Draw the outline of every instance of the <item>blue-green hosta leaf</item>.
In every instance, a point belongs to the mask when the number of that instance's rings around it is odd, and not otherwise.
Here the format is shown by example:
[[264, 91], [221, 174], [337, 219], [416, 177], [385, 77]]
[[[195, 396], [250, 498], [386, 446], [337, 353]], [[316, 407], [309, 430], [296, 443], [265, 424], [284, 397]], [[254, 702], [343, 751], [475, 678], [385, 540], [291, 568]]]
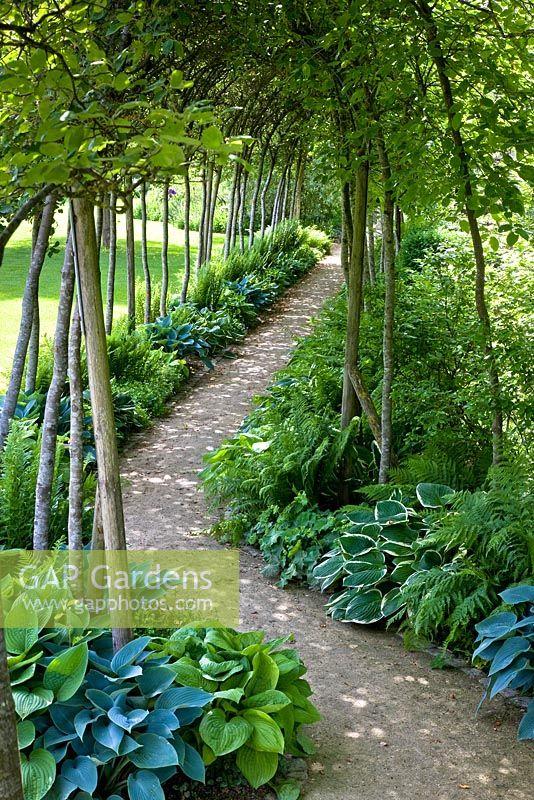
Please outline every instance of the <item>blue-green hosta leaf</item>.
[[150, 653], [144, 652], [151, 639], [149, 636], [144, 636], [130, 642], [118, 650], [111, 661], [111, 669], [115, 672], [126, 665], [130, 665], [139, 660], [143, 660]]
[[143, 747], [130, 753], [129, 758], [134, 765], [142, 769], [148, 769], [162, 767], [173, 766], [178, 764], [178, 757], [174, 746], [164, 738], [155, 734], [149, 733], [145, 733], [137, 736], [136, 741]]
[[177, 730], [180, 726], [179, 720], [175, 713], [169, 709], [154, 709], [149, 715], [144, 724], [148, 732], [154, 732], [150, 730], [151, 725], [163, 725], [172, 731]]
[[253, 708], [258, 709], [267, 713], [274, 713], [280, 710], [286, 706], [291, 702], [287, 696], [283, 692], [276, 690], [268, 690], [247, 698], [243, 704], [245, 708]]
[[249, 740], [248, 745], [256, 750], [282, 754], [284, 751], [284, 737], [280, 728], [272, 718], [267, 714], [261, 711], [255, 710], [247, 710], [243, 712], [243, 717], [252, 728], [252, 733]]
[[534, 603], [534, 585], [524, 584], [509, 588], [499, 594], [506, 604], [514, 605], [521, 603]]
[[32, 744], [35, 739], [36, 734], [35, 725], [29, 720], [25, 720], [17, 724], [17, 732], [18, 746], [20, 750], [25, 748]]
[[159, 779], [154, 773], [144, 770], [140, 770], [135, 773], [129, 775], [127, 784], [129, 800], [165, 800], [164, 793]]
[[201, 689], [189, 687], [178, 687], [168, 689], [159, 696], [155, 704], [155, 709], [168, 709], [173, 710], [191, 708], [189, 707], [199, 708], [203, 707], [212, 700], [213, 695]]
[[381, 610], [384, 617], [390, 616], [396, 613], [406, 604], [401, 591], [398, 587], [392, 589], [383, 597]]
[[521, 653], [525, 653], [531, 650], [532, 646], [530, 642], [526, 639], [521, 637], [514, 637], [505, 640], [499, 649], [493, 660], [489, 672], [490, 677], [512, 663], [516, 657]]
[[127, 734], [125, 734], [119, 746], [119, 755], [123, 756], [127, 755], [135, 750], [139, 749], [142, 745], [135, 741], [132, 737]]
[[54, 695], [52, 691], [39, 686], [30, 691], [23, 687], [13, 689], [13, 695], [16, 712], [22, 721], [33, 713], [41, 710], [51, 705], [54, 699]]
[[192, 746], [186, 743], [183, 743], [184, 751], [183, 759], [180, 759], [180, 767], [186, 776], [193, 780], [204, 783], [205, 781], [205, 766], [201, 756]]
[[199, 732], [202, 739], [211, 749], [216, 756], [221, 756], [236, 750], [244, 744], [251, 737], [252, 727], [242, 716], [234, 716], [227, 719], [223, 709], [214, 709], [207, 713], [203, 718], [199, 728]]
[[498, 672], [494, 677], [488, 686], [489, 696], [491, 700], [500, 692], [507, 687], [517, 678], [530, 667], [530, 662], [528, 658], [520, 657], [514, 660], [509, 667]]
[[394, 500], [386, 500], [377, 502], [375, 510], [375, 517], [377, 522], [382, 525], [390, 525], [402, 522], [406, 522], [408, 519], [408, 512], [406, 507], [398, 501]]
[[448, 504], [455, 493], [455, 490], [448, 486], [440, 484], [424, 483], [419, 483], [416, 488], [417, 498], [422, 506], [428, 508], [439, 508]]
[[176, 674], [173, 670], [165, 666], [150, 667], [145, 666], [143, 673], [138, 679], [137, 682], [142, 692], [145, 697], [153, 697], [160, 694], [174, 682]]
[[88, 664], [88, 647], [86, 643], [81, 643], [62, 652], [49, 663], [44, 673], [43, 684], [45, 688], [53, 691], [57, 701], [64, 701], [70, 699], [76, 692], [83, 682]]
[[376, 541], [369, 536], [359, 535], [345, 535], [340, 538], [340, 545], [343, 552], [350, 557], [356, 557], [367, 553], [376, 548]]
[[370, 589], [368, 590], [355, 590], [352, 598], [345, 611], [345, 619], [360, 624], [371, 624], [383, 618], [381, 607], [382, 603], [382, 593], [377, 589]]
[[21, 753], [21, 770], [24, 795], [25, 800], [41, 800], [52, 786], [56, 776], [56, 763], [52, 755], [43, 749], [36, 749], [30, 753], [28, 757]]
[[109, 719], [121, 728], [129, 732], [131, 732], [133, 728], [141, 724], [149, 714], [149, 710], [139, 709], [135, 709], [131, 711], [125, 712], [115, 706], [108, 712]]
[[118, 754], [120, 744], [121, 744], [125, 731], [114, 723], [103, 718], [100, 719], [96, 720], [92, 727], [92, 733], [96, 741], [107, 748]]
[[67, 733], [61, 731], [53, 726], [49, 726], [45, 732], [44, 737], [44, 743], [45, 749], [50, 750], [57, 745], [72, 741], [76, 738], [77, 734], [75, 732]]
[[63, 763], [61, 769], [61, 775], [80, 789], [86, 792], [90, 795], [95, 791], [98, 780], [97, 768], [92, 759], [86, 756], [81, 756], [73, 760], [68, 760]]
[[202, 708], [198, 707], [193, 707], [191, 708], [177, 708], [175, 713], [179, 721], [181, 727], [187, 726], [197, 719], [202, 716], [203, 712]]
[[85, 694], [88, 700], [97, 708], [103, 711], [108, 712], [114, 706], [113, 700], [107, 692], [97, 689], [88, 689]]
[[77, 787], [72, 783], [60, 775], [57, 775], [53, 785], [46, 796], [46, 800], [66, 800], [75, 792]]
[[534, 700], [531, 700], [526, 713], [522, 719], [518, 729], [518, 739], [521, 740], [534, 739]]
[[99, 709], [91, 708], [93, 709], [82, 709], [74, 718], [74, 727], [77, 735], [82, 741], [84, 736], [87, 726], [93, 723], [95, 720], [104, 715], [105, 712]]
[[480, 637], [486, 637], [494, 639], [500, 638], [505, 636], [511, 632], [517, 620], [517, 616], [512, 612], [501, 612], [503, 613], [494, 614], [477, 624], [475, 628]]
[[502, 639], [492, 639], [488, 638], [483, 640], [473, 653], [472, 658], [473, 662], [477, 657], [487, 661], [492, 660], [495, 656], [502, 644]]
[[245, 745], [238, 752], [236, 758], [236, 765], [252, 787], [256, 789], [270, 781], [276, 773], [278, 768], [278, 754], [272, 752], [258, 751]]

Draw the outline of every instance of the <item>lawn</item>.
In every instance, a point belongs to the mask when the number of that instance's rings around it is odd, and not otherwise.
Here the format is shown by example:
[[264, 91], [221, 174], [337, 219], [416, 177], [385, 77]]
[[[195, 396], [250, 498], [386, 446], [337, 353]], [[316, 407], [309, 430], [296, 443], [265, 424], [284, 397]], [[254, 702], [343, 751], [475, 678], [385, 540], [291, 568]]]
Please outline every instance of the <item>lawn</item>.
[[[0, 269], [0, 387], [5, 387], [17, 338], [21, 312], [21, 301], [31, 253], [31, 225], [25, 224], [20, 227], [6, 249], [3, 263]], [[56, 229], [52, 242], [57, 244], [45, 261], [40, 281], [39, 296], [42, 335], [54, 335], [60, 279], [66, 233], [66, 214], [57, 214]], [[115, 318], [126, 312], [126, 262], [124, 217], [118, 216], [117, 262], [115, 296]], [[183, 271], [183, 232], [171, 226], [169, 232], [170, 297], [178, 292]], [[147, 228], [150, 271], [154, 282], [161, 282], [161, 222], [148, 222]], [[136, 245], [136, 274], [141, 280], [143, 276], [141, 261], [140, 221], [135, 220]], [[103, 249], [101, 257], [102, 285], [104, 298], [108, 269], [108, 251]], [[199, 235], [194, 231], [191, 235], [194, 256]], [[225, 239], [222, 234], [214, 234], [215, 247]]]

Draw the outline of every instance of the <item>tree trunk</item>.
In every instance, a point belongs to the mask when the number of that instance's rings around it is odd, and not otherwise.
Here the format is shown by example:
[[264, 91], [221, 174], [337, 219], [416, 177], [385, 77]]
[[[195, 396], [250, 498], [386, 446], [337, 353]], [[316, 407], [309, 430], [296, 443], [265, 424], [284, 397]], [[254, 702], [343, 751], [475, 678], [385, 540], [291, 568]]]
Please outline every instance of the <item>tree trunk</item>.
[[47, 394], [41, 436], [41, 448], [37, 481], [34, 517], [33, 549], [38, 550], [46, 550], [49, 546], [49, 527], [52, 492], [56, 460], [56, 451], [59, 405], [65, 386], [68, 362], [69, 327], [74, 289], [74, 272], [72, 238], [69, 234], [66, 246], [64, 262], [61, 277], [61, 283], [57, 318], [54, 342], [54, 362], [52, 380]]
[[492, 327], [485, 294], [486, 264], [477, 216], [472, 206], [474, 196], [469, 158], [464, 142], [461, 127], [455, 123], [454, 98], [448, 71], [448, 64], [441, 43], [437, 27], [434, 21], [432, 9], [425, 0], [414, 0], [414, 4], [425, 21], [427, 37], [430, 52], [437, 70], [449, 124], [449, 129], [460, 164], [460, 176], [465, 202], [465, 211], [471, 236], [476, 268], [475, 297], [476, 308], [483, 339], [486, 365], [493, 416], [492, 433], [493, 465], [498, 465], [502, 459], [503, 449], [503, 418], [500, 379], [492, 341]]
[[147, 324], [151, 322], [152, 312], [152, 296], [151, 279], [148, 256], [147, 229], [146, 189], [146, 184], [144, 181], [141, 188], [141, 211], [142, 215], [141, 234], [141, 247], [142, 263], [144, 279], [145, 296], [144, 303], [144, 323]]
[[20, 767], [20, 760], [17, 739], [17, 732], [15, 710], [11, 688], [4, 634], [4, 630], [0, 626], [0, 797], [4, 800], [24, 800]]
[[383, 372], [381, 410], [381, 455], [379, 471], [379, 483], [386, 483], [392, 462], [392, 400], [391, 395], [394, 371], [394, 357], [393, 348], [395, 301], [395, 264], [396, 252], [394, 234], [394, 203], [392, 190], [388, 188], [391, 182], [391, 170], [388, 155], [381, 131], [376, 138], [378, 152], [384, 187], [384, 197], [383, 222], [385, 295], [384, 308], [383, 339]]
[[162, 241], [161, 248], [162, 278], [160, 304], [160, 315], [165, 316], [167, 312], [167, 300], [169, 285], [169, 263], [168, 259], [169, 249], [169, 182], [166, 181], [163, 188], [162, 209]]
[[135, 331], [136, 321], [136, 302], [135, 293], [136, 289], [135, 278], [135, 239], [133, 209], [133, 196], [130, 185], [127, 189], [125, 213], [126, 231], [126, 250], [127, 272], [127, 305], [128, 327], [129, 332]]
[[292, 165], [290, 161], [286, 171], [286, 175], [281, 205], [281, 212], [280, 217], [281, 221], [287, 219], [287, 209], [289, 193], [291, 183], [292, 169]]
[[110, 223], [111, 201], [110, 195], [106, 195], [104, 204], [102, 208], [103, 214], [103, 219], [101, 241], [101, 246], [105, 249], [109, 249], [110, 245]]
[[249, 176], [247, 171], [245, 171], [240, 190], [240, 197], [239, 220], [238, 224], [239, 234], [240, 252], [244, 254], [245, 248], [245, 232], [244, 223], [246, 207], [246, 198], [248, 182], [248, 178]]
[[258, 164], [258, 169], [251, 200], [249, 223], [249, 240], [248, 245], [250, 249], [253, 246], [255, 234], [255, 222], [258, 199], [259, 198], [264, 169], [265, 159], [268, 148], [268, 142], [263, 148], [261, 152]]
[[266, 227], [266, 197], [271, 184], [277, 157], [277, 151], [274, 151], [272, 155], [269, 171], [261, 192], [260, 202], [261, 214], [260, 238], [264, 238]]
[[203, 226], [203, 250], [202, 263], [209, 261], [210, 241], [210, 215], [213, 189], [214, 175], [214, 167], [213, 162], [209, 162], [207, 170], [206, 199]]
[[98, 254], [100, 259], [100, 257], [102, 242], [103, 225], [104, 217], [103, 208], [100, 203], [96, 208], [96, 234]]
[[231, 225], [230, 246], [230, 250], [235, 246], [236, 242], [238, 227], [238, 222], [241, 200], [241, 185], [243, 168], [241, 164], [238, 164], [236, 171], [237, 176], [236, 183], [235, 197], [232, 216]]
[[355, 414], [354, 390], [350, 375], [351, 368], [358, 365], [360, 326], [362, 303], [364, 252], [366, 229], [367, 199], [369, 168], [369, 161], [365, 156], [367, 152], [367, 148], [360, 154], [360, 162], [356, 174], [353, 209], [352, 214], [352, 238], [351, 255], [349, 264], [347, 328], [343, 384], [343, 397], [341, 419], [341, 428], [347, 428]]
[[[341, 242], [341, 264], [344, 275], [346, 285], [348, 286], [349, 278], [350, 244], [352, 238], [352, 214], [350, 204], [350, 183], [342, 183], [342, 219]], [[348, 196], [348, 206], [346, 202]]]
[[401, 246], [402, 236], [402, 213], [398, 205], [395, 205], [394, 214], [394, 231], [395, 255], [398, 255]]
[[[126, 543], [118, 455], [108, 358], [97, 255], [96, 237], [91, 203], [85, 198], [73, 199], [73, 240], [80, 290], [80, 296], [86, 343], [88, 376], [92, 410], [100, 497], [105, 544], [106, 550], [126, 550]], [[127, 629], [115, 629], [113, 633], [114, 647], [118, 648], [130, 640], [132, 632]]]
[[382, 440], [381, 423], [373, 401], [365, 385], [357, 363], [349, 367], [348, 373], [362, 409], [366, 417], [378, 447], [381, 449], [382, 445]]
[[70, 461], [69, 486], [68, 543], [68, 549], [73, 550], [81, 550], [83, 546], [82, 534], [83, 524], [83, 484], [84, 480], [83, 469], [84, 462], [83, 449], [83, 430], [84, 418], [80, 352], [81, 346], [81, 325], [79, 311], [76, 304], [72, 320], [69, 343], [68, 364], [69, 389], [71, 402], [69, 447]]
[[50, 232], [53, 220], [56, 201], [54, 196], [49, 195], [45, 202], [41, 223], [23, 295], [21, 320], [8, 389], [4, 398], [4, 403], [0, 420], [0, 451], [3, 447], [9, 430], [9, 425], [15, 411], [21, 386], [28, 345], [30, 339], [34, 308], [36, 303], [39, 278], [48, 247]]
[[271, 219], [271, 228], [273, 229], [277, 226], [280, 219], [280, 213], [282, 193], [283, 193], [285, 182], [285, 178], [286, 170], [284, 169], [277, 185], [274, 199], [272, 212]]
[[370, 283], [373, 287], [376, 283], [375, 249], [375, 237], [374, 233], [375, 217], [375, 210], [373, 207], [369, 213], [368, 218], [367, 231], [369, 275]]
[[[28, 394], [34, 393], [36, 386], [40, 345], [40, 314], [38, 284], [37, 287], [33, 312], [31, 334], [28, 349], [25, 383], [25, 392]], [[42, 217], [42, 208], [35, 212], [32, 229], [32, 257], [36, 246]]]
[[184, 177], [184, 273], [180, 299], [182, 304], [186, 303], [191, 271], [191, 256], [190, 233], [190, 218], [191, 196], [190, 188], [189, 167], [186, 166]]
[[45, 186], [23, 204], [14, 215], [9, 222], [0, 232], [0, 266], [2, 265], [5, 248], [7, 244], [22, 222], [30, 216], [34, 208], [40, 204], [53, 190], [54, 186], [49, 184]]
[[291, 216], [292, 219], [300, 220], [301, 214], [301, 210], [302, 196], [304, 184], [306, 167], [306, 158], [307, 154], [302, 149], [299, 158], [292, 201]]
[[116, 196], [113, 191], [110, 195], [109, 226], [109, 244], [107, 288], [105, 323], [106, 334], [110, 335], [112, 330], [114, 306], [115, 277], [116, 271], [116, 255], [117, 241], [116, 218]]
[[209, 224], [207, 238], [206, 260], [209, 262], [212, 256], [214, 228], [214, 221], [220, 184], [222, 169], [220, 165], [215, 168], [211, 199], [209, 218]]
[[236, 163], [234, 170], [228, 203], [228, 207], [226, 228], [224, 248], [224, 259], [227, 259], [231, 248], [232, 240], [232, 227], [234, 216], [234, 210], [238, 176], [238, 166]]
[[202, 194], [202, 199], [201, 212], [198, 230], [198, 245], [196, 265], [197, 270], [199, 270], [203, 263], [204, 253], [205, 218], [206, 218], [207, 200], [207, 178], [205, 165], [204, 165], [201, 172]]

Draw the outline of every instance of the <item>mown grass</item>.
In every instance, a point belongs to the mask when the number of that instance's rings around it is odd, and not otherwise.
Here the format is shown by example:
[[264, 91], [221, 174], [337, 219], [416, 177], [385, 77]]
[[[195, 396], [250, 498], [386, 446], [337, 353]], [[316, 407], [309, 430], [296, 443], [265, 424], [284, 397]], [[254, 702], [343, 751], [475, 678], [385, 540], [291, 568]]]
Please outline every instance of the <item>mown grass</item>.
[[[5, 386], [17, 338], [21, 313], [21, 302], [31, 254], [31, 225], [25, 224], [20, 227], [6, 249], [3, 263], [0, 269], [0, 388]], [[51, 252], [46, 258], [41, 277], [39, 291], [39, 300], [41, 323], [41, 335], [54, 335], [61, 271], [66, 234], [66, 214], [58, 213], [56, 221], [56, 229], [53, 235]], [[115, 319], [126, 312], [126, 263], [124, 218], [118, 217], [117, 260], [115, 294]], [[183, 232], [171, 226], [169, 233], [169, 251], [170, 295], [176, 294], [181, 284], [184, 257]], [[149, 263], [152, 279], [156, 283], [161, 281], [161, 223], [149, 222], [147, 226]], [[141, 280], [143, 276], [141, 260], [140, 221], [135, 220], [136, 244], [136, 274]], [[105, 297], [108, 268], [108, 251], [104, 249], [101, 255], [102, 290]], [[193, 254], [196, 255], [198, 234], [192, 233]], [[215, 247], [222, 242], [224, 237], [220, 234], [215, 234]]]

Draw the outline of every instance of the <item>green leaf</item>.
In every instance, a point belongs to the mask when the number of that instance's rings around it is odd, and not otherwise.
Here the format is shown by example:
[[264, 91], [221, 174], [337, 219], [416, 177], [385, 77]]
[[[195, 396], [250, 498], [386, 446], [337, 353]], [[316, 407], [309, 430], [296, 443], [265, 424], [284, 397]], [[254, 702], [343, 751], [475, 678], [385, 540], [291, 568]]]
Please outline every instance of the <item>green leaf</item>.
[[492, 250], [494, 251], [498, 251], [499, 247], [499, 241], [495, 236], [491, 236], [489, 239], [489, 243]]
[[[343, 586], [354, 588], [360, 588], [366, 586], [371, 586], [379, 582], [387, 573], [387, 568], [384, 562], [372, 564], [364, 561], [355, 560], [347, 563], [345, 567], [348, 574], [343, 581]], [[383, 552], [379, 554], [384, 559]]]
[[213, 149], [215, 150], [220, 149], [223, 143], [223, 137], [221, 131], [217, 127], [212, 125], [203, 129], [201, 136], [201, 144], [207, 149]]
[[29, 720], [25, 720], [17, 724], [17, 736], [19, 749], [21, 750], [32, 744], [35, 739], [36, 732], [34, 724]]
[[286, 780], [282, 783], [275, 786], [277, 800], [298, 800], [301, 794], [301, 786], [299, 782], [293, 779]]
[[339, 542], [342, 550], [347, 556], [358, 556], [367, 553], [376, 548], [376, 541], [369, 536], [348, 534], [341, 537]]
[[114, 656], [111, 662], [111, 667], [114, 672], [117, 672], [122, 667], [133, 664], [141, 655], [151, 640], [150, 636], [144, 636], [132, 641], [120, 648]]
[[272, 779], [276, 773], [278, 768], [278, 755], [275, 753], [255, 750], [245, 745], [238, 751], [236, 759], [236, 765], [252, 787], [256, 789], [263, 785]]
[[159, 779], [153, 772], [142, 770], [128, 776], [128, 781], [127, 783], [129, 800], [165, 800], [165, 796]]
[[455, 494], [455, 490], [448, 486], [440, 484], [423, 483], [419, 483], [416, 488], [417, 497], [421, 505], [428, 508], [437, 508], [445, 506], [450, 502], [451, 496]]
[[371, 624], [383, 618], [381, 607], [382, 605], [382, 593], [375, 588], [370, 590], [356, 590], [353, 598], [347, 606], [344, 619], [360, 624]]
[[524, 584], [509, 588], [499, 594], [506, 604], [513, 605], [526, 602], [530, 603], [534, 603], [534, 585]]
[[74, 784], [78, 788], [86, 792], [90, 795], [95, 791], [98, 780], [98, 774], [96, 765], [90, 757], [86, 756], [80, 756], [73, 760], [67, 760], [63, 762], [61, 770], [62, 777]]
[[54, 782], [56, 774], [56, 763], [54, 757], [44, 749], [37, 749], [30, 753], [28, 758], [23, 754], [21, 754], [21, 767], [22, 781], [25, 800], [41, 800], [51, 787]]
[[522, 719], [518, 729], [518, 739], [521, 740], [534, 739], [534, 700], [531, 700], [526, 713]]
[[283, 754], [285, 745], [284, 739], [281, 729], [268, 714], [258, 710], [248, 710], [243, 713], [243, 718], [252, 726], [253, 730], [248, 745], [257, 750]]
[[54, 695], [52, 691], [38, 686], [29, 691], [24, 687], [13, 689], [13, 695], [16, 711], [22, 721], [35, 712], [46, 708], [51, 705], [54, 699]]
[[65, 701], [72, 697], [81, 685], [85, 677], [88, 660], [88, 647], [86, 643], [81, 643], [66, 650], [52, 660], [45, 670], [43, 681], [44, 687], [53, 691], [57, 701]]
[[214, 709], [204, 716], [199, 727], [199, 732], [202, 739], [213, 751], [218, 757], [236, 750], [247, 742], [252, 732], [252, 727], [243, 717], [233, 716], [227, 720], [224, 712], [220, 709]]
[[399, 588], [393, 588], [383, 597], [381, 610], [384, 617], [391, 616], [401, 609], [405, 602], [402, 593]]
[[512, 246], [515, 245], [519, 238], [519, 235], [511, 231], [511, 232], [508, 233], [506, 241], [508, 246]]
[[5, 626], [5, 640], [7, 653], [19, 655], [27, 652], [39, 639], [39, 633], [37, 627], [37, 615], [33, 609], [30, 609], [25, 612], [28, 616], [28, 623], [32, 627], [18, 628], [11, 628], [8, 626], [10, 613], [6, 614]]
[[261, 651], [254, 656], [252, 663], [253, 668], [252, 675], [244, 688], [248, 697], [271, 689], [275, 689], [278, 682], [279, 674], [279, 669], [272, 657]]
[[394, 500], [378, 501], [375, 510], [375, 517], [378, 523], [384, 525], [407, 521], [408, 517], [408, 513], [406, 507], [398, 501]]
[[257, 709], [269, 713], [273, 713], [279, 711], [291, 702], [287, 696], [283, 692], [275, 690], [269, 690], [264, 692], [251, 696], [244, 702], [244, 707], [247, 708]]

